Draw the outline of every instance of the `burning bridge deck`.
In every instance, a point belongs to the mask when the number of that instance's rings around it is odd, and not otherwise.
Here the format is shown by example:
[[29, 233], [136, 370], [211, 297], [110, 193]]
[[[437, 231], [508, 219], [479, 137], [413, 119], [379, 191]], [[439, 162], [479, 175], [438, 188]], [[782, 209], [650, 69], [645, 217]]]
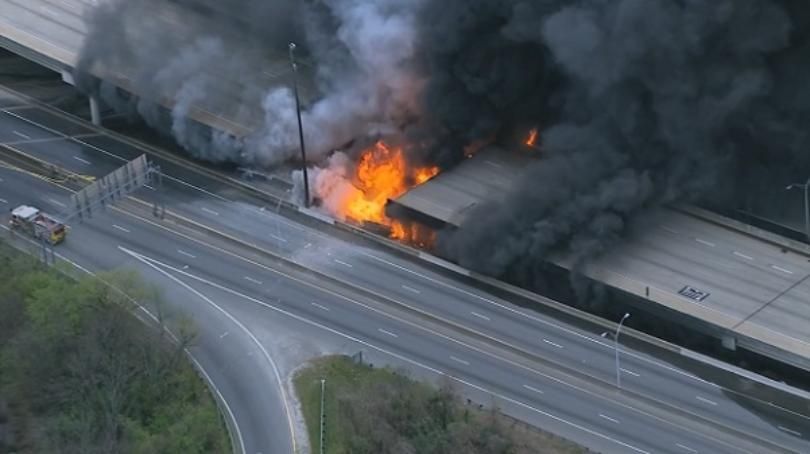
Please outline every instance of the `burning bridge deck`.
[[[774, 245], [678, 211], [667, 209], [646, 215], [642, 228], [605, 255], [581, 269], [590, 278], [637, 296], [642, 309], [724, 340], [725, 346], [743, 348], [804, 369], [810, 370], [810, 306], [810, 264], [807, 256], [784, 250]], [[434, 223], [463, 228], [473, 208], [494, 201], [525, 170], [528, 158], [519, 156], [496, 156], [495, 150], [485, 150], [450, 171], [445, 172], [393, 201], [394, 213], [415, 214]], [[571, 269], [571, 260], [564, 256], [551, 261], [564, 268]]]

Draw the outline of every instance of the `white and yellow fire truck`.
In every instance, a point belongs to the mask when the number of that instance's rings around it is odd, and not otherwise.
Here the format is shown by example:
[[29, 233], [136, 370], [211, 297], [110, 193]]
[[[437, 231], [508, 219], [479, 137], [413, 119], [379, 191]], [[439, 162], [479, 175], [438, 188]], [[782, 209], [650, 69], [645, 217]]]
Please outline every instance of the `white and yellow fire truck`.
[[15, 230], [22, 231], [36, 239], [41, 240], [45, 240], [54, 245], [64, 241], [66, 234], [66, 226], [51, 216], [34, 207], [26, 205], [21, 205], [11, 211], [10, 227]]

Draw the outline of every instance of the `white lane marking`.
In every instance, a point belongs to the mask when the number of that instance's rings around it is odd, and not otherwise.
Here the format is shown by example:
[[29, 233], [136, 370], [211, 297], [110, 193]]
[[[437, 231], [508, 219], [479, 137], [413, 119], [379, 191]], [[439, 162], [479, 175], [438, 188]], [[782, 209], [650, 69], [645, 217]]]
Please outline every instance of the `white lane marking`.
[[543, 341], [543, 342], [558, 348], [562, 349], [563, 347], [563, 346], [557, 343], [556, 343], [544, 338]]
[[192, 254], [182, 250], [178, 249], [177, 252], [182, 255], [186, 256], [193, 259], [197, 257], [196, 256]]
[[399, 336], [391, 332], [381, 328], [378, 328], [378, 331], [389, 336], [396, 338]]
[[699, 238], [695, 238], [695, 241], [701, 244], [711, 247], [715, 247], [716, 245], [713, 243]]
[[247, 281], [258, 285], [262, 285], [263, 284], [262, 281], [260, 281], [251, 277], [247, 276], [244, 276], [244, 280], [248, 280]]
[[156, 189], [152, 186], [147, 184], [144, 184], [144, 188], [145, 187], [149, 189], [154, 191]]
[[47, 200], [51, 203], [61, 207], [66, 207], [66, 204], [52, 198], [48, 198]]
[[492, 320], [488, 317], [473, 311], [472, 310], [471, 314], [476, 317], [480, 318], [487, 321], [491, 321]]
[[202, 207], [201, 210], [209, 214], [211, 214], [215, 216], [219, 216], [220, 214], [217, 212], [206, 207]]
[[412, 287], [408, 286], [403, 284], [401, 287], [406, 290], [416, 294], [421, 294], [421, 291]]
[[544, 392], [532, 386], [528, 385], [523, 385], [524, 388], [533, 392], [541, 394], [544, 394]]
[[789, 274], [793, 274], [793, 272], [791, 271], [776, 265], [771, 265], [772, 268], [779, 271]]
[[[235, 290], [163, 263], [155, 259], [129, 250], [119, 245], [119, 249], [145, 262], [153, 263], [192, 279], [272, 310], [308, 324], [345, 338], [373, 349], [431, 372], [439, 376], [445, 377], [471, 388], [485, 393], [527, 409], [536, 413], [568, 425], [582, 431], [635, 451], [641, 454], [650, 454], [650, 452], [609, 436], [595, 430], [566, 419], [508, 396], [467, 381], [420, 362], [408, 357], [383, 348], [346, 333], [293, 313]], [[441, 334], [430, 331], [432, 334], [445, 339], [452, 340]], [[348, 298], [334, 294], [340, 298], [359, 304]], [[293, 276], [289, 279], [297, 280]], [[398, 319], [407, 325], [408, 323]], [[259, 263], [254, 264], [261, 267]]]
[[5, 199], [0, 198], [0, 203], [6, 204], [9, 202]]
[[311, 305], [322, 310], [326, 311], [330, 311], [330, 309], [320, 304], [313, 302], [312, 301]]
[[334, 259], [334, 262], [347, 267], [351, 268], [354, 266], [350, 264], [339, 259]]
[[[270, 236], [278, 241], [285, 243], [289, 242], [288, 241], [288, 240], [277, 235], [271, 234], [270, 235]], [[306, 246], [305, 247], [306, 249]]]
[[696, 396], [696, 399], [714, 406], [718, 405], [717, 402], [710, 400], [701, 396]]
[[78, 161], [83, 163], [84, 164], [89, 165], [92, 163], [82, 158], [77, 156], [73, 156], [74, 159]]
[[470, 366], [468, 365], [471, 364], [467, 361], [461, 359], [454, 356], [450, 356], [450, 359], [464, 365]]
[[610, 421], [614, 423], [619, 424], [619, 422], [618, 420], [600, 413], [599, 412], [599, 417]]
[[115, 224], [113, 224], [112, 227], [119, 230], [124, 232], [127, 233], [131, 233], [131, 231], [126, 228], [123, 227]]
[[226, 332], [225, 332], [219, 336], [220, 338], [221, 339], [222, 339], [230, 334], [229, 333], [227, 330]]
[[802, 435], [803, 434], [799, 432], [785, 427], [780, 425], [779, 424], [778, 429], [779, 429], [786, 432], [791, 434], [795, 436], [801, 437]]
[[738, 251], [734, 251], [733, 253], [734, 255], [742, 258], [748, 260], [753, 260], [753, 257], [747, 255], [739, 252]]
[[698, 451], [692, 448], [682, 444], [678, 443], [676, 443], [676, 446], [682, 449], [692, 453], [698, 453]]
[[26, 134], [22, 133], [18, 131], [14, 130], [12, 133], [26, 140], [30, 140], [32, 138]]
[[667, 226], [661, 225], [662, 226], [658, 226], [663, 230], [676, 235], [680, 233], [676, 230], [672, 228]]
[[640, 374], [637, 373], [626, 369], [624, 368], [620, 368], [621, 371], [628, 374], [636, 377], [640, 377]]
[[[289, 427], [293, 452], [296, 452], [296, 434], [293, 423], [292, 414], [290, 409], [286, 390], [278, 368], [275, 362], [268, 352], [251, 331], [230, 313], [217, 304], [212, 300], [186, 283], [169, 273], [151, 261], [152, 259], [146, 257], [129, 250], [119, 245], [119, 250], [133, 257], [162, 274], [169, 279], [173, 281], [215, 308], [243, 331], [255, 344], [261, 351], [264, 357], [270, 364], [273, 370], [279, 389]], [[185, 273], [172, 267], [176, 272]]]

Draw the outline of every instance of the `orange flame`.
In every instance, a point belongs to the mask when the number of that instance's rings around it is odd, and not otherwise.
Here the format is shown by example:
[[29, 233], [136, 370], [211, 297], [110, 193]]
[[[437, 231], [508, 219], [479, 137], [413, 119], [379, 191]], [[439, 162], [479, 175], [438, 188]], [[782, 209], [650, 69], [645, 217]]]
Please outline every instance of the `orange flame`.
[[423, 246], [431, 244], [433, 240], [432, 233], [416, 224], [404, 223], [388, 218], [385, 213], [385, 207], [389, 199], [393, 199], [401, 195], [414, 185], [422, 184], [439, 173], [438, 167], [408, 168], [402, 148], [392, 147], [379, 140], [374, 145], [363, 151], [358, 162], [353, 182], [353, 189], [344, 200], [342, 211], [345, 216], [357, 222], [372, 222], [390, 227], [390, 237], [396, 239]]
[[524, 144], [530, 147], [535, 147], [538, 135], [538, 129], [536, 128], [532, 128], [534, 129], [531, 129], [527, 138]]

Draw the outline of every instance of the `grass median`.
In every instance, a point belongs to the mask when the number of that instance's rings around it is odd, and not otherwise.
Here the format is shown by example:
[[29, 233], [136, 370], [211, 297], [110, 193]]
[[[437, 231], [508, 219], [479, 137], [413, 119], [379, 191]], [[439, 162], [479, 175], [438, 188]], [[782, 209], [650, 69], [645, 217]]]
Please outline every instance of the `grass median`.
[[429, 454], [459, 453], [470, 454], [577, 454], [588, 452], [585, 448], [549, 433], [532, 427], [501, 414], [495, 409], [482, 409], [461, 399], [449, 383], [436, 387], [410, 379], [407, 375], [388, 368], [375, 368], [359, 364], [344, 356], [331, 356], [317, 359], [295, 376], [294, 382], [307, 424], [312, 453], [317, 454], [320, 449], [321, 379], [325, 380], [324, 389], [325, 439], [324, 452], [331, 454], [406, 454], [410, 453]]

